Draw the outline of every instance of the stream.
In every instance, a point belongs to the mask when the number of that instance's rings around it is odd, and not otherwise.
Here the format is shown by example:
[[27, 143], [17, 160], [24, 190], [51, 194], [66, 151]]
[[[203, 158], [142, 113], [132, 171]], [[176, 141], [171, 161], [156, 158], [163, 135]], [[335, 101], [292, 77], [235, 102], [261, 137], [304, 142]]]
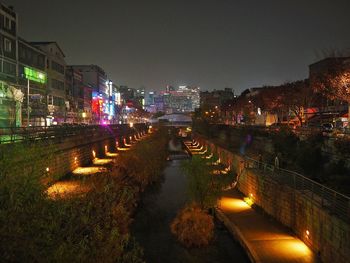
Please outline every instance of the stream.
[[170, 228], [170, 224], [175, 217], [178, 211], [183, 208], [188, 199], [186, 178], [181, 168], [182, 160], [175, 160], [168, 163], [168, 166], [165, 168], [163, 181], [156, 185], [152, 186], [144, 193], [134, 220], [131, 231], [136, 240], [143, 248], [146, 262], [151, 263], [164, 263], [211, 262], [228, 262], [232, 263], [249, 262], [248, 258], [238, 242], [234, 240], [220, 222], [216, 222], [215, 233], [214, 239], [209, 246], [202, 248], [196, 248], [188, 249], [182, 246], [171, 233]]

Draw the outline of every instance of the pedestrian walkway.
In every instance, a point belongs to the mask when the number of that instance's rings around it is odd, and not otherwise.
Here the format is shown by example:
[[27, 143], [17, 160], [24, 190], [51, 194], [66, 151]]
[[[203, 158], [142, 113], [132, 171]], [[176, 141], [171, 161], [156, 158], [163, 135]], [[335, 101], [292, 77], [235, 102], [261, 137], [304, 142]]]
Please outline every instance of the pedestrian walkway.
[[[245, 198], [237, 189], [231, 189], [223, 192], [222, 198], [219, 200], [216, 212], [217, 217], [224, 223], [227, 228], [241, 244], [246, 251], [249, 257], [252, 262], [263, 263], [314, 263], [319, 262], [316, 256], [309, 248], [289, 230], [281, 224], [265, 215], [255, 210], [251, 207], [253, 201], [249, 198]], [[184, 142], [188, 149], [192, 154], [197, 153], [204, 155], [207, 150], [203, 151], [203, 146], [201, 146], [198, 142], [192, 141]], [[220, 164], [220, 158], [216, 163]]]
[[299, 239], [295, 236], [286, 228], [279, 223], [265, 215], [262, 214], [250, 207], [249, 202], [245, 202], [242, 195], [237, 190], [233, 189], [224, 192], [222, 197], [219, 202], [217, 213], [218, 218], [223, 221], [226, 226], [229, 230], [238, 240], [246, 250], [252, 262], [274, 263], [293, 262], [303, 263], [318, 262], [315, 254]]

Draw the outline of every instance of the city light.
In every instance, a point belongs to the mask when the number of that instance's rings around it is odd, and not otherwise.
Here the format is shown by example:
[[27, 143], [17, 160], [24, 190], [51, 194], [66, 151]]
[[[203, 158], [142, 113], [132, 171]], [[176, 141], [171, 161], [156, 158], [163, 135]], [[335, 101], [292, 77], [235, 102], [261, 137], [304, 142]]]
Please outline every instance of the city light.
[[32, 68], [26, 67], [24, 67], [24, 74], [26, 79], [31, 80], [35, 82], [36, 82], [40, 83], [45, 84], [47, 80], [46, 73], [38, 71], [38, 70]]
[[[170, 7], [151, 0], [141, 6], [135, 1], [95, 1], [94, 5], [69, 3], [74, 1], [48, 1], [47, 5], [23, 1], [1, 1], [0, 126], [0, 186], [2, 259], [9, 262], [38, 261], [56, 262], [89, 261], [111, 262], [132, 261], [185, 261], [195, 256], [195, 262], [232, 262], [237, 261], [268, 262], [345, 262], [349, 259], [350, 199], [350, 53], [349, 47], [350, 0], [338, 5], [333, 1], [282, 1], [284, 6], [273, 3], [241, 1], [201, 1], [186, 7], [174, 0]], [[208, 232], [212, 239], [201, 247], [192, 242], [201, 240]], [[317, 61], [309, 57], [310, 50], [320, 50]], [[134, 239], [138, 241], [137, 249], [144, 253], [132, 253]], [[16, 2], [16, 6], [7, 6], [4, 2]], [[321, 50], [328, 46], [342, 50]], [[194, 195], [186, 198], [185, 191]]]

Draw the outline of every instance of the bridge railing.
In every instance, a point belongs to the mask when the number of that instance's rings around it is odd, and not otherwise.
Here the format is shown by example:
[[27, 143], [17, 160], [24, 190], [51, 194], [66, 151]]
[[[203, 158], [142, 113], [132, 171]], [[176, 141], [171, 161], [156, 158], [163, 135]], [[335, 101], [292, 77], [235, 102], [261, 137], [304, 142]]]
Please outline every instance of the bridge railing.
[[278, 182], [282, 184], [287, 185], [299, 193], [303, 194], [307, 198], [315, 205], [327, 210], [331, 213], [348, 222], [350, 222], [350, 197], [344, 195], [327, 187], [312, 180], [296, 172], [291, 171], [284, 169], [279, 168], [269, 164], [247, 157], [245, 157], [246, 164], [246, 168], [251, 168], [260, 170], [264, 174], [269, 176]]

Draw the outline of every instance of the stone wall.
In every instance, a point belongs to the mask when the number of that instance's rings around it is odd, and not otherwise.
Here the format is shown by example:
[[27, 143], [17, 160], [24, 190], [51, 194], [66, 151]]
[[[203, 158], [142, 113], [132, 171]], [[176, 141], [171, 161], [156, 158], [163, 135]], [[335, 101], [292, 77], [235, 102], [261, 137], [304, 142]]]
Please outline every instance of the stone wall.
[[[246, 168], [242, 157], [216, 145], [202, 137], [197, 136], [196, 139], [203, 145], [207, 145], [210, 151], [216, 155], [224, 164], [229, 165], [239, 174], [238, 190], [246, 196], [250, 196], [253, 200], [255, 205], [259, 206], [266, 213], [284, 225], [288, 227], [316, 253], [320, 255], [322, 262], [349, 262], [350, 254], [350, 219], [346, 222], [318, 205], [310, 199], [308, 194], [294, 189], [286, 185], [281, 184], [276, 181], [269, 175], [256, 169]], [[350, 206], [349, 209], [349, 218], [350, 216]]]
[[[38, 142], [42, 143], [38, 151], [38, 156], [36, 160], [37, 165], [42, 169], [43, 173], [50, 173], [56, 180], [68, 174], [78, 167], [89, 165], [95, 157], [100, 158], [106, 157], [105, 156], [106, 151], [112, 152], [116, 152], [116, 147], [117, 141], [119, 146], [123, 146], [123, 139], [125, 138], [128, 144], [130, 141], [130, 136], [134, 135], [140, 132], [147, 132], [147, 125], [135, 125], [132, 129], [126, 125], [121, 125], [114, 128], [107, 127], [104, 129], [99, 129], [94, 132], [83, 132], [79, 135], [40, 140]], [[0, 150], [6, 151], [6, 147], [11, 147], [11, 144], [0, 145]], [[44, 148], [50, 146], [51, 151], [40, 150], [42, 146]], [[20, 162], [21, 156], [16, 156]], [[47, 161], [49, 158], [49, 164]]]

